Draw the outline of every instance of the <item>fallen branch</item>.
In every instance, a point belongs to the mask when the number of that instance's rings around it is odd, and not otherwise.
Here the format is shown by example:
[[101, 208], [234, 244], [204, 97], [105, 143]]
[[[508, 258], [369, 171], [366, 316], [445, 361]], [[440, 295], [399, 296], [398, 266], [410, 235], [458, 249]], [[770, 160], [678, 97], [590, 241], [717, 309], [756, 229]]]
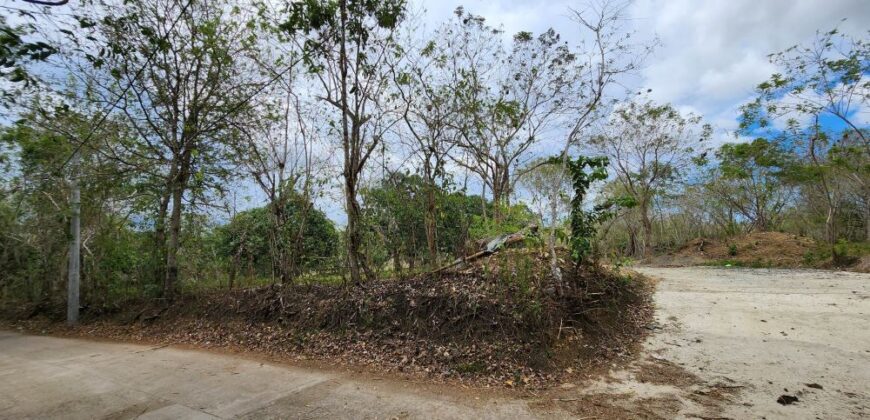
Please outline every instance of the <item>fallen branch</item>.
[[[504, 248], [513, 244], [522, 242], [530, 235], [535, 235], [537, 231], [537, 225], [531, 225], [522, 230], [512, 234], [507, 234], [501, 235], [491, 240], [486, 243], [484, 249], [471, 255], [459, 258], [448, 264], [437, 269], [432, 272], [434, 274], [464, 263], [476, 260], [483, 257], [494, 254]], [[531, 234], [525, 234], [526, 230]]]

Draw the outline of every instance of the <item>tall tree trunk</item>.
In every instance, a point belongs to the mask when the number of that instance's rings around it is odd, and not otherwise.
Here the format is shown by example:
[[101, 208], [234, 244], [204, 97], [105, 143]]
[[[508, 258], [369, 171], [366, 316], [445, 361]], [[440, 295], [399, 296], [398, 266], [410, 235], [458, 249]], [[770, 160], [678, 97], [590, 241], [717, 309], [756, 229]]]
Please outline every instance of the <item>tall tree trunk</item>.
[[647, 199], [641, 201], [639, 209], [641, 214], [642, 224], [644, 236], [644, 244], [642, 256], [647, 259], [652, 256], [653, 246], [653, 238], [652, 223], [649, 216], [649, 203]]
[[562, 274], [558, 264], [558, 257], [556, 253], [556, 235], [558, 211], [558, 202], [561, 191], [561, 187], [563, 180], [566, 175], [568, 159], [567, 144], [566, 147], [560, 156], [560, 165], [558, 175], [548, 194], [551, 227], [548, 239], [548, 243], [550, 260], [550, 271], [560, 288], [562, 287]]
[[[339, 44], [340, 98], [342, 117], [342, 137], [344, 157], [344, 170], [346, 211], [348, 218], [346, 232], [346, 243], [348, 264], [351, 280], [354, 284], [359, 284], [363, 281], [361, 274], [363, 263], [360, 253], [361, 238], [359, 232], [359, 220], [360, 210], [356, 195], [358, 169], [357, 166], [360, 154], [359, 147], [359, 137], [358, 123], [356, 119], [350, 120], [348, 116], [350, 112], [348, 101], [348, 82], [347, 35], [348, 13], [346, 0], [339, 1], [341, 39]], [[354, 127], [349, 127], [350, 123]]]
[[292, 274], [290, 271], [288, 253], [289, 255], [288, 244], [285, 243], [283, 235], [287, 232], [284, 232], [287, 221], [285, 210], [285, 204], [283, 199], [276, 199], [271, 202], [272, 216], [272, 229], [270, 233], [270, 250], [273, 269], [277, 270], [279, 279], [282, 284], [287, 284], [292, 282]]
[[829, 203], [826, 215], [825, 226], [825, 236], [828, 243], [832, 245], [836, 243], [835, 221], [836, 211], [835, 206]]
[[397, 248], [391, 250], [393, 262], [395, 275], [396, 278], [402, 279], [404, 278], [403, 273], [402, 267], [401, 254]]
[[486, 191], [486, 184], [485, 179], [482, 186], [481, 197], [481, 204], [482, 218], [485, 222], [486, 221], [488, 216], [487, 213]]
[[348, 263], [351, 279], [356, 285], [362, 282], [362, 267], [363, 263], [360, 251], [361, 239], [358, 225], [359, 221], [360, 209], [356, 197], [356, 176], [350, 172], [349, 164], [346, 164], [345, 175], [346, 180], [345, 185], [346, 206], [348, 219], [346, 236], [347, 246], [347, 253]]
[[166, 268], [163, 289], [163, 296], [170, 299], [174, 298], [177, 286], [178, 274], [178, 262], [177, 257], [180, 241], [183, 189], [180, 183], [175, 183], [172, 187], [172, 204], [169, 229], [169, 238], [166, 253]]
[[493, 220], [497, 223], [501, 222], [503, 217], [502, 212], [502, 202], [501, 191], [496, 182], [494, 181], [492, 191], [492, 205], [493, 203], [492, 216]]
[[290, 282], [293, 282], [296, 276], [301, 272], [299, 264], [303, 255], [305, 234], [307, 227], [307, 217], [311, 209], [311, 205], [309, 199], [309, 194], [307, 193], [303, 197], [302, 210], [298, 215], [299, 219], [299, 226], [296, 232], [292, 246], [287, 254], [288, 261], [287, 265], [290, 276]]
[[427, 207], [425, 221], [426, 234], [429, 262], [430, 266], [434, 268], [437, 264], [436, 221], [435, 187], [432, 180], [427, 182]]
[[155, 230], [153, 256], [154, 268], [153, 266], [154, 284], [158, 285], [164, 282], [165, 272], [166, 233], [165, 229], [166, 217], [168, 211], [168, 207], [171, 195], [170, 191], [167, 187], [162, 195], [161, 195], [157, 214], [155, 222]]
[[240, 256], [238, 251], [233, 254], [231, 261], [228, 282], [228, 289], [233, 290], [238, 271], [238, 267], [240, 263]]
[[178, 174], [171, 184], [172, 203], [166, 261], [166, 273], [163, 290], [164, 297], [172, 299], [178, 290], [178, 273], [179, 269], [177, 257], [180, 245], [180, 238], [183, 209], [183, 195], [186, 189], [190, 172], [191, 158], [191, 148], [188, 147], [181, 153]]
[[629, 237], [629, 242], [625, 250], [627, 254], [634, 256], [638, 255], [640, 252], [639, 245], [638, 247], [637, 233], [636, 229], [629, 224], [628, 228], [627, 226]]
[[558, 264], [558, 258], [556, 252], [556, 231], [557, 227], [556, 222], [558, 205], [557, 198], [554, 188], [554, 192], [550, 198], [550, 232], [548, 238], [548, 244], [550, 260], [550, 270], [558, 285], [561, 287], [562, 283], [562, 274]]

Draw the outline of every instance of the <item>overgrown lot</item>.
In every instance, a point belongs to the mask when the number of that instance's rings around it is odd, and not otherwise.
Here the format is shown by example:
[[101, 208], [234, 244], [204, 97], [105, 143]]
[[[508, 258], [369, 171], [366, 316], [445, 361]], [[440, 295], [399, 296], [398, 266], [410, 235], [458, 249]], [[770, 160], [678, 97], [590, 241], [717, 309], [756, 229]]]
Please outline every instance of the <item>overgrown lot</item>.
[[6, 309], [4, 317], [18, 327], [49, 332], [165, 343], [181, 343], [258, 352], [280, 357], [312, 358], [432, 377], [511, 386], [540, 386], [560, 375], [589, 373], [597, 366], [632, 354], [652, 318], [651, 283], [636, 274], [618, 275], [599, 268], [573, 269], [570, 263], [563, 263], [565, 276], [560, 286], [547, 273], [545, 257], [533, 251], [509, 250], [453, 271], [421, 275], [402, 281], [386, 280], [345, 287], [339, 285], [271, 286], [247, 289], [211, 291], [185, 295], [168, 304], [159, 300], [132, 301], [115, 307], [85, 309], [82, 326], [71, 329], [64, 328], [62, 305], [22, 306]]

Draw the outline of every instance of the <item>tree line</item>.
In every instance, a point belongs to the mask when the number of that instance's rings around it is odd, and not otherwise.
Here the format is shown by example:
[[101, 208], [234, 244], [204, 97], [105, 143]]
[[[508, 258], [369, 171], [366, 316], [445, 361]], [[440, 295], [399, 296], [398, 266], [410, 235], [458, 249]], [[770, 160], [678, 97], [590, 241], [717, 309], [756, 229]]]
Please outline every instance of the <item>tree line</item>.
[[[828, 31], [812, 43], [772, 57], [784, 71], [758, 87], [757, 99], [744, 107], [740, 134], [756, 140], [711, 147], [713, 129], [700, 118], [622, 87], [656, 46], [635, 41], [624, 25], [625, 4], [599, 1], [568, 13], [583, 42], [568, 43], [556, 31], [507, 33], [461, 7], [431, 33], [419, 34], [420, 20], [403, 0], [310, 0], [286, 3], [220, 0], [159, 0], [148, 2], [91, 0], [76, 8], [49, 7], [26, 9], [3, 6], [21, 25], [0, 21], [4, 110], [16, 117], [3, 128], [0, 156], [4, 169], [0, 182], [0, 266], [3, 298], [37, 301], [59, 297], [66, 280], [72, 191], [80, 191], [82, 290], [86, 304], [108, 304], [136, 296], [172, 297], [186, 289], [263, 282], [297, 283], [315, 281], [361, 284], [379, 277], [408, 275], [466, 255], [478, 240], [541, 225], [540, 248], [550, 255], [552, 274], [558, 276], [557, 247], [570, 246], [579, 255], [646, 257], [696, 236], [732, 234], [749, 230], [791, 229], [828, 240], [868, 240], [870, 213], [866, 129], [855, 115], [869, 100], [867, 43]], [[347, 221], [339, 228], [317, 203], [339, 202]]]

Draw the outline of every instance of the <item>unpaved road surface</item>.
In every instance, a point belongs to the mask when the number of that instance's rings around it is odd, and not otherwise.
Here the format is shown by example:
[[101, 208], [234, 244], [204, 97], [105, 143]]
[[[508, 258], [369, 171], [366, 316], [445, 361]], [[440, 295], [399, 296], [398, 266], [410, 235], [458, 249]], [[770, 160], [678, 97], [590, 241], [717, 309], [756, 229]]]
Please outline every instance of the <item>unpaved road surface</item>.
[[[656, 295], [656, 318], [663, 331], [651, 336], [645, 347], [648, 357], [663, 358], [684, 368], [709, 383], [727, 383], [741, 391], [723, 406], [722, 416], [733, 418], [833, 419], [870, 418], [870, 274], [809, 270], [697, 268], [640, 268], [644, 274], [661, 280]], [[799, 400], [789, 406], [776, 403], [781, 395], [795, 396]], [[691, 415], [691, 403], [681, 406], [680, 415]]]
[[[749, 270], [702, 268], [639, 268], [643, 273], [658, 279], [656, 323], [640, 357], [628, 367], [615, 370], [605, 379], [584, 384], [557, 384], [551, 392], [524, 398], [489, 395], [485, 392], [329, 372], [272, 364], [251, 359], [191, 350], [28, 335], [0, 331], [0, 418], [133, 418], [156, 419], [197, 418], [511, 418], [783, 418], [787, 419], [870, 418], [870, 275], [806, 270]], [[781, 395], [796, 396], [799, 401], [786, 406], [776, 402]]]

